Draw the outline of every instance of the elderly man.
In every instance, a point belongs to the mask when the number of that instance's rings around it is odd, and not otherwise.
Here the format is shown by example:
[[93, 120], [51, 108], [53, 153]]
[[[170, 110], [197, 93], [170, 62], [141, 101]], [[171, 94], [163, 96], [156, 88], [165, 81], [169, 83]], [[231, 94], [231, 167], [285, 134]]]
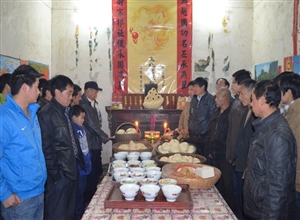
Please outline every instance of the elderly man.
[[245, 215], [251, 219], [272, 219], [287, 220], [294, 219], [295, 215], [295, 182], [297, 154], [296, 149], [296, 140], [287, 122], [277, 107], [281, 99], [281, 93], [278, 85], [271, 81], [267, 80], [263, 80], [257, 83], [252, 93], [252, 108], [254, 113], [258, 118], [253, 123], [255, 131], [251, 140], [247, 163], [245, 171], [244, 190], [244, 207]]
[[209, 145], [208, 143], [209, 158], [211, 158], [213, 165], [217, 167], [221, 171], [222, 175], [216, 186], [223, 197], [230, 207], [232, 210], [234, 206], [233, 195], [233, 184], [231, 176], [232, 168], [230, 164], [226, 160], [226, 141], [229, 123], [228, 115], [231, 109], [231, 105], [230, 100], [231, 95], [230, 91], [226, 88], [221, 88], [216, 92], [215, 102], [217, 107], [210, 117], [209, 132]]
[[99, 177], [101, 176], [103, 171], [102, 168], [102, 160], [101, 155], [102, 147], [102, 143], [106, 143], [110, 138], [102, 129], [101, 111], [96, 108], [97, 103], [96, 99], [99, 91], [103, 90], [97, 86], [99, 85], [94, 81], [90, 81], [85, 83], [84, 89], [84, 93], [80, 102], [80, 106], [84, 108], [86, 112], [86, 116], [85, 119], [84, 124], [86, 128], [88, 144], [91, 151], [92, 156], [91, 161], [92, 166], [91, 171], [87, 178], [86, 189], [84, 195], [84, 201], [86, 205], [89, 202], [93, 196], [97, 188], [97, 185], [99, 181]]

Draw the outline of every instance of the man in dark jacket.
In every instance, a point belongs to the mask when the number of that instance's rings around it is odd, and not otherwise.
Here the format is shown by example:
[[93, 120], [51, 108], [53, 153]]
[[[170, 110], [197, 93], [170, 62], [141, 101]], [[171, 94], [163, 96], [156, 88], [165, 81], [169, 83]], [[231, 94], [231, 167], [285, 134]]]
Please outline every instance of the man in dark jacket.
[[84, 203], [87, 204], [91, 199], [96, 191], [98, 182], [99, 182], [99, 178], [102, 174], [102, 160], [101, 155], [102, 147], [102, 143], [106, 143], [109, 139], [109, 136], [101, 129], [102, 125], [101, 116], [101, 112], [96, 107], [97, 102], [96, 100], [98, 92], [103, 90], [98, 87], [97, 83], [93, 81], [90, 81], [85, 83], [84, 89], [84, 93], [81, 98], [82, 98], [80, 102], [80, 106], [85, 109], [86, 115], [84, 124], [86, 128], [88, 145], [91, 151], [92, 156], [91, 160], [92, 166], [90, 174], [87, 176], [86, 189], [84, 195]]
[[208, 148], [209, 156], [212, 160], [212, 164], [220, 170], [222, 174], [219, 180], [216, 185], [217, 188], [231, 209], [234, 209], [233, 190], [233, 185], [231, 173], [232, 173], [232, 168], [230, 164], [226, 160], [226, 141], [229, 123], [228, 119], [228, 115], [230, 111], [231, 107], [230, 99], [231, 95], [230, 91], [226, 88], [220, 88], [216, 94], [215, 101], [217, 108], [211, 115], [210, 119], [209, 130], [209, 143]]
[[252, 93], [252, 106], [254, 114], [258, 117], [253, 123], [255, 131], [250, 143], [250, 150], [248, 156], [245, 172], [244, 193], [244, 209], [246, 216], [252, 219], [270, 219], [287, 220], [294, 219], [296, 203], [295, 202], [295, 186], [296, 164], [296, 140], [288, 124], [277, 108], [281, 99], [281, 93], [277, 84], [268, 80], [264, 80], [257, 83]]
[[214, 101], [214, 97], [209, 93], [207, 91], [208, 82], [202, 77], [199, 77], [195, 79], [196, 84], [194, 86], [195, 93], [195, 97], [191, 100], [190, 109], [190, 115], [188, 123], [189, 135], [190, 137], [189, 142], [195, 145], [197, 149], [197, 154], [204, 155], [202, 156], [207, 156], [206, 148], [207, 142], [209, 125], [210, 115], [212, 113], [216, 106]]
[[77, 163], [84, 169], [85, 169], [84, 161], [77, 134], [72, 124], [69, 111], [70, 109], [69, 105], [72, 99], [73, 87], [73, 82], [67, 77], [62, 75], [58, 75], [51, 79], [50, 88], [53, 97], [49, 103], [40, 111], [39, 116], [40, 125], [42, 133], [42, 145], [45, 158], [48, 176], [46, 185], [45, 200], [45, 214], [44, 219], [51, 219], [55, 220], [60, 219], [74, 219], [78, 176]]
[[232, 158], [233, 174], [234, 197], [235, 203], [235, 214], [238, 219], [245, 219], [243, 213], [243, 202], [242, 198], [244, 181], [243, 176], [244, 170], [245, 170], [249, 147], [250, 140], [254, 132], [254, 127], [253, 129], [252, 122], [254, 121], [255, 117], [253, 113], [250, 105], [251, 103], [251, 99], [252, 91], [256, 83], [256, 81], [252, 79], [244, 79], [240, 84], [240, 91], [239, 98], [243, 106], [248, 107], [248, 111], [245, 111], [242, 117], [237, 138], [236, 145], [233, 151], [233, 160]]
[[238, 96], [240, 88], [240, 83], [245, 79], [249, 79], [251, 74], [250, 72], [244, 69], [243, 69], [236, 72], [232, 75], [232, 84], [231, 88], [233, 93], [235, 97], [235, 101], [233, 102], [231, 110], [229, 114], [229, 127], [228, 131], [227, 138], [226, 160], [230, 163], [232, 163], [232, 156], [233, 150], [236, 144], [237, 135], [239, 130], [239, 126], [243, 115], [248, 109], [249, 108], [243, 106], [240, 101]]

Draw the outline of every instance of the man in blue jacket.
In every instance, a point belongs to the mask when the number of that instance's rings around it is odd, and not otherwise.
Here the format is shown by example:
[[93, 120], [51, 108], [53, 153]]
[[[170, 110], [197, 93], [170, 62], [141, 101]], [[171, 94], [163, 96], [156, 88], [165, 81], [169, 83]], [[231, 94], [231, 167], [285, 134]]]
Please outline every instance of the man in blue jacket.
[[47, 176], [44, 156], [42, 151], [41, 134], [39, 123], [36, 113], [39, 107], [36, 103], [39, 93], [38, 86], [39, 82], [38, 78], [43, 76], [31, 67], [26, 65], [21, 65], [13, 72], [11, 80], [11, 94], [7, 95], [5, 103], [0, 107], [0, 197], [2, 208], [2, 216], [6, 219], [43, 219], [44, 207], [44, 186]]

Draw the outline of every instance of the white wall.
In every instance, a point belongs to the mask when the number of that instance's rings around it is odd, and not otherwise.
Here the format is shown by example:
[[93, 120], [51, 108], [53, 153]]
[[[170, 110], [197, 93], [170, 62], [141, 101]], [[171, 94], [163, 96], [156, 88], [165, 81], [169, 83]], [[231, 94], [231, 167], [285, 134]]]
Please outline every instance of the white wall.
[[278, 65], [283, 65], [283, 58], [289, 56], [293, 55], [293, 40], [292, 36], [293, 26], [293, 10], [294, 0], [282, 0], [264, 1], [260, 0], [253, 3], [253, 41], [252, 54], [253, 60], [252, 65], [278, 60]]
[[22, 59], [34, 61], [49, 65], [51, 70], [51, 2], [41, 1], [42, 0], [30, 1], [13, 1], [15, 0], [7, 1], [1, 1], [0, 2], [1, 23], [0, 28], [0, 54]]
[[[108, 134], [110, 134], [108, 126], [107, 116], [104, 107], [111, 105], [112, 83], [112, 73], [109, 68], [109, 62], [108, 51], [111, 47], [111, 35], [108, 40], [107, 27], [111, 30], [112, 20], [112, 5], [111, 0], [101, 1], [76, 1], [53, 1], [52, 6], [52, 76], [59, 74], [63, 74], [69, 77], [83, 89], [84, 83], [91, 80], [96, 81], [103, 91], [98, 93], [98, 107], [101, 111], [102, 115], [103, 125], [102, 129]], [[108, 163], [112, 150], [112, 144], [109, 142], [103, 146], [103, 163]], [[90, 27], [92, 31], [92, 41], [94, 47], [94, 38], [98, 44], [95, 52], [94, 49], [91, 57], [89, 54]], [[77, 50], [76, 46], [75, 30], [77, 25], [79, 26], [78, 44], [80, 44]], [[76, 55], [78, 58], [78, 66], [76, 66]], [[97, 36], [95, 36], [96, 33], [95, 26], [98, 31]], [[74, 51], [78, 50], [78, 56]], [[90, 71], [90, 64], [92, 67], [92, 71]]]

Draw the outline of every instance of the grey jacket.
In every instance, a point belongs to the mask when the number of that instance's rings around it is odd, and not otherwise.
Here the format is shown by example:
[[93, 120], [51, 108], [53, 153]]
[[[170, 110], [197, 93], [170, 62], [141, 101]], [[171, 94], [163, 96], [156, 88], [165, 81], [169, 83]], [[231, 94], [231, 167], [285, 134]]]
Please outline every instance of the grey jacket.
[[98, 113], [96, 109], [92, 107], [90, 102], [85, 95], [82, 95], [82, 99], [80, 102], [80, 106], [84, 108], [86, 112], [86, 115], [84, 123], [85, 129], [86, 127], [88, 145], [91, 150], [102, 150], [102, 143], [106, 143], [109, 139], [108, 140], [109, 136], [101, 129], [101, 126], [100, 121], [98, 117]]

